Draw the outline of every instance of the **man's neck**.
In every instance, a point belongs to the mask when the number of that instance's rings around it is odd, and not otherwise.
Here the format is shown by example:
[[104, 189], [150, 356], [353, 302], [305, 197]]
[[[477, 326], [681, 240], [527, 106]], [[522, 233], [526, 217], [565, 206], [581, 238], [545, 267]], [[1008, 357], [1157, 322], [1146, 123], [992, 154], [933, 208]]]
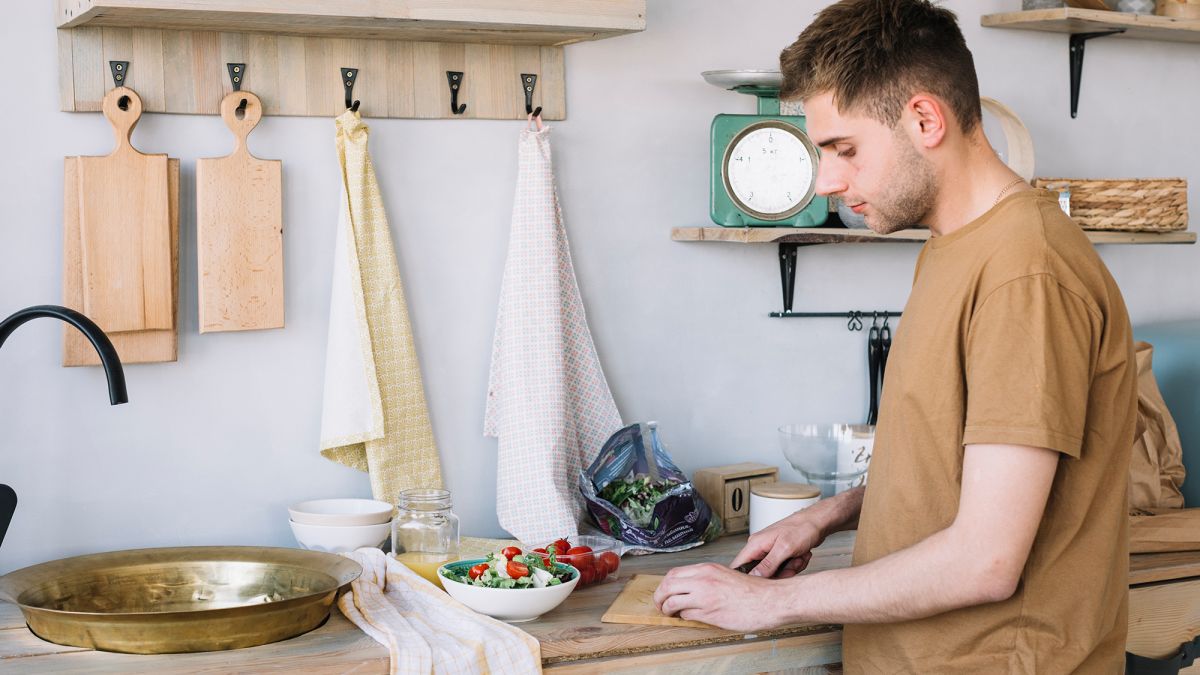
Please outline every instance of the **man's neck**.
[[940, 186], [934, 207], [926, 217], [926, 223], [935, 237], [948, 235], [978, 218], [998, 203], [998, 197], [1010, 195], [1029, 187], [1018, 181], [1019, 177], [1000, 160], [985, 139], [966, 144], [966, 152], [957, 153], [958, 161], [952, 161], [943, 166], [939, 182]]

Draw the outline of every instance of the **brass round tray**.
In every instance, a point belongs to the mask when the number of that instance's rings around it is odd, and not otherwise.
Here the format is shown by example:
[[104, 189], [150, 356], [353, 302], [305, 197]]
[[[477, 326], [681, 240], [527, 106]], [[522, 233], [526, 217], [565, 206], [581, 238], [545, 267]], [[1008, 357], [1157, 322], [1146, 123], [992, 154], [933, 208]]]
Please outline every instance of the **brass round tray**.
[[293, 637], [318, 627], [327, 617], [338, 593], [362, 573], [359, 563], [336, 554], [285, 548], [245, 547], [180, 547], [116, 551], [57, 560], [19, 569], [0, 578], [0, 596], [20, 606], [30, 630], [43, 639], [60, 644], [118, 652], [150, 654], [224, 650], [260, 645]]

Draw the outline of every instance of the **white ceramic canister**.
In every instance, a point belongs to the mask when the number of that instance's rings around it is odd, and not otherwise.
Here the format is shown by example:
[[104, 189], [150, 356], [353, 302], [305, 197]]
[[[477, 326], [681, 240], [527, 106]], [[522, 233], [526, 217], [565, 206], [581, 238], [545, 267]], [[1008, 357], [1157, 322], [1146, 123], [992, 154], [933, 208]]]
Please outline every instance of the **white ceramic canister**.
[[820, 499], [821, 491], [818, 486], [805, 484], [773, 482], [752, 485], [750, 498], [749, 533], [753, 534], [776, 522], [783, 519], [804, 508], [816, 503]]

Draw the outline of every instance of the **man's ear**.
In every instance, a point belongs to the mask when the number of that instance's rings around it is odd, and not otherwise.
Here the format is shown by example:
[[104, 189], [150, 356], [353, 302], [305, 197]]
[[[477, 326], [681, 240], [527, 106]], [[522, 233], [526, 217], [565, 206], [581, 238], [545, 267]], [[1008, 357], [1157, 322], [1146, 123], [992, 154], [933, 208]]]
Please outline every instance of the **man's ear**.
[[933, 149], [940, 145], [944, 140], [948, 130], [948, 125], [951, 121], [942, 102], [928, 94], [917, 94], [912, 97], [906, 105], [903, 117], [906, 127], [914, 142], [920, 147], [927, 149]]

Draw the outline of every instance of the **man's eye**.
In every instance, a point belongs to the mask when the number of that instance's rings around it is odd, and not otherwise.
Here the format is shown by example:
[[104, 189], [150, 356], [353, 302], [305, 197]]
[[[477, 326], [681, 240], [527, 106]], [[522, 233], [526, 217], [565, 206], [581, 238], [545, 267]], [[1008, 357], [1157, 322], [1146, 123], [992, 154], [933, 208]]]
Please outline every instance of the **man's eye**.
[[843, 158], [850, 158], [855, 155], [855, 151], [852, 147], [838, 152], [836, 156]]

